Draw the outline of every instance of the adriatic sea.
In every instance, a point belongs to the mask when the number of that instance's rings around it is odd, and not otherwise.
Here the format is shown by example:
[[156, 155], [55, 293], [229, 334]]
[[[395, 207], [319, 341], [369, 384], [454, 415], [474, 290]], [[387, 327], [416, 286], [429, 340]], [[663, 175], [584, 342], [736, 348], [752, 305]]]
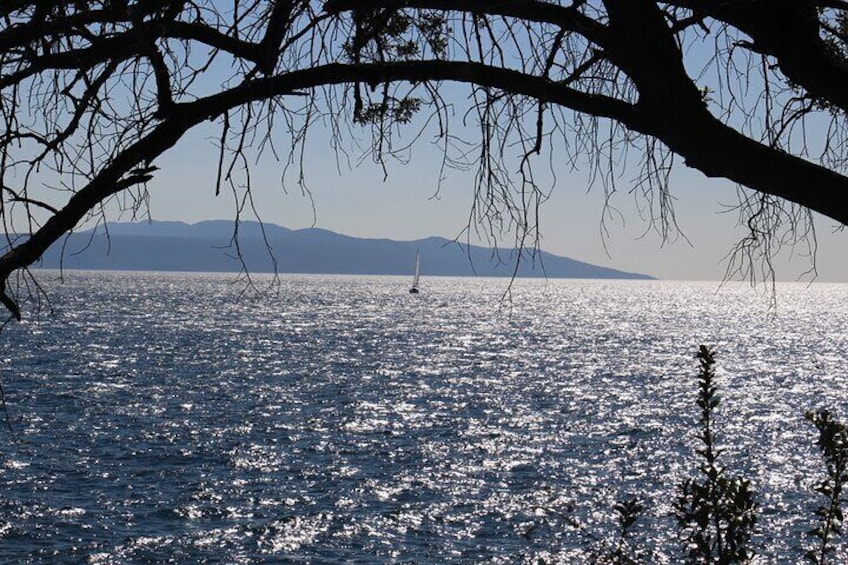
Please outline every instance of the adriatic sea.
[[675, 563], [680, 555], [673, 506], [681, 481], [698, 473], [697, 347], [706, 343], [717, 350], [720, 405], [715, 419], [726, 473], [751, 479], [760, 515], [754, 544], [764, 563], [801, 562], [822, 496], [813, 490], [825, 476], [814, 427], [803, 419], [806, 410], [827, 408], [848, 419], [848, 284], [778, 284], [775, 290], [714, 282], [613, 281], [423, 278], [420, 295], [409, 295], [405, 277], [254, 276], [254, 290], [229, 275], [141, 273], [64, 273], [41, 271], [36, 273], [46, 292], [39, 311], [0, 331], [0, 375], [8, 416], [0, 429], [0, 563], [579, 563], [609, 550], [617, 534], [615, 502], [636, 497], [645, 507], [632, 532], [633, 548], [645, 563]]

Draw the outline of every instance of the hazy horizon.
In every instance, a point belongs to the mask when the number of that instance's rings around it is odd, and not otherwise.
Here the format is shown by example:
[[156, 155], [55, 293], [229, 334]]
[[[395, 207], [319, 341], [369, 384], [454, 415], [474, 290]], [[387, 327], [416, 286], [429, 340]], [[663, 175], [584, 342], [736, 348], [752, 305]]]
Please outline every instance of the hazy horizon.
[[[669, 181], [676, 214], [669, 221], [679, 227], [683, 235], [671, 231], [664, 243], [658, 224], [652, 228], [650, 218], [657, 215], [632, 193], [630, 177], [618, 178], [619, 187], [607, 197], [602, 186], [592, 186], [586, 174], [563, 163], [562, 169], [542, 167], [539, 183], [551, 192], [538, 211], [541, 248], [554, 254], [626, 271], [645, 273], [665, 280], [721, 280], [726, 278], [726, 256], [746, 234], [731, 206], [738, 202], [737, 187], [726, 180], [708, 178], [698, 172], [676, 164]], [[433, 236], [464, 239], [473, 199], [473, 172], [447, 171], [441, 180], [439, 153], [425, 143], [415, 147], [406, 163], [389, 162], [385, 171], [368, 161], [356, 165], [344, 162], [328, 148], [327, 133], [317, 127], [304, 159], [306, 189], [283, 175], [284, 165], [265, 154], [251, 165], [252, 205], [262, 220], [294, 229], [316, 227], [355, 237], [413, 240]], [[161, 158], [160, 169], [149, 185], [149, 212], [152, 220], [194, 222], [212, 219], [233, 219], [241, 206], [243, 219], [254, 219], [249, 207], [243, 207], [243, 194], [224, 191], [215, 197], [215, 147], [209, 141], [216, 132], [210, 125], [193, 132]], [[834, 221], [819, 216], [816, 220], [818, 282], [848, 282], [848, 261], [844, 261], [845, 234], [834, 228]], [[786, 248], [775, 262], [777, 280], [796, 281], [811, 269], [806, 247]], [[475, 229], [485, 233], [487, 226], [472, 226], [472, 243], [477, 244]], [[510, 244], [513, 238], [507, 230], [500, 242]]]

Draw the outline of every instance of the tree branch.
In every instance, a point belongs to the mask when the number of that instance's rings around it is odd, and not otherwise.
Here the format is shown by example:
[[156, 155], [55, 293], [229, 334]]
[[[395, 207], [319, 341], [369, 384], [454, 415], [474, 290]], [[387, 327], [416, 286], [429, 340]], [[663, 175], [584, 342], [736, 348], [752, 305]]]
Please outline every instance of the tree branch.
[[791, 0], [776, 0], [745, 2], [716, 2], [712, 0], [674, 0], [665, 3], [690, 9], [735, 27], [750, 37], [757, 52], [774, 57], [785, 76], [818, 99], [833, 104], [848, 113], [848, 61], [843, 57], [838, 56], [820, 36], [820, 24], [816, 7], [828, 7], [841, 10], [848, 10], [848, 3], [839, 1]]
[[583, 14], [574, 6], [568, 7], [536, 0], [399, 0], [392, 1], [382, 0], [359, 1], [355, 0], [327, 0], [324, 5], [325, 12], [336, 13], [358, 9], [369, 9], [390, 7], [399, 8], [414, 8], [475, 13], [519, 19], [528, 22], [553, 24], [567, 30], [577, 32], [592, 41], [598, 41], [605, 33], [606, 27]]

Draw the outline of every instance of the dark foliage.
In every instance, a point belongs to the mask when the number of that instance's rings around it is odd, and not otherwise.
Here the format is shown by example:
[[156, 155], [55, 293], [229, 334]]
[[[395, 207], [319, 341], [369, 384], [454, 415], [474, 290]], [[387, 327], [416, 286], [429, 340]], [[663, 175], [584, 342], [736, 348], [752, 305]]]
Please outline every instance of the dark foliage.
[[750, 561], [754, 554], [749, 544], [757, 522], [756, 507], [750, 482], [741, 477], [728, 477], [725, 470], [718, 462], [721, 451], [717, 446], [714, 417], [716, 409], [720, 403], [715, 383], [715, 361], [714, 352], [705, 346], [701, 346], [696, 357], [700, 362], [698, 405], [700, 409], [700, 441], [703, 446], [695, 451], [702, 459], [698, 469], [701, 478], [686, 479], [682, 484], [680, 494], [674, 506], [687, 558], [690, 562], [729, 564]]
[[821, 409], [815, 412], [808, 412], [805, 418], [815, 425], [819, 433], [817, 444], [824, 460], [826, 471], [826, 478], [816, 487], [816, 491], [825, 498], [826, 502], [817, 508], [816, 514], [819, 519], [818, 525], [807, 534], [817, 539], [817, 543], [804, 555], [808, 560], [818, 565], [823, 565], [834, 552], [833, 542], [835, 537], [841, 537], [844, 518], [842, 507], [846, 500], [843, 492], [848, 479], [848, 431], [843, 423], [836, 421], [828, 410]]

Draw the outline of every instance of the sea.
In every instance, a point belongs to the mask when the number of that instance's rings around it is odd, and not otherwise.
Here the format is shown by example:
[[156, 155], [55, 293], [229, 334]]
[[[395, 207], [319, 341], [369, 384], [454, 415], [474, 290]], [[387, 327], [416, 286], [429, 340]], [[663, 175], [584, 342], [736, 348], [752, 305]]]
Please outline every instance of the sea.
[[[712, 282], [424, 278], [419, 295], [409, 295], [407, 277], [256, 275], [249, 280], [230, 274], [121, 273], [37, 271], [41, 309], [28, 305], [24, 322], [7, 324], [0, 333], [0, 380], [6, 405], [0, 426], [0, 563], [368, 563], [585, 563], [611, 553], [620, 538], [615, 503], [636, 498], [644, 508], [628, 534], [626, 549], [640, 563], [678, 563], [683, 555], [673, 508], [683, 480], [698, 477], [697, 349], [702, 344], [716, 348], [718, 396], [715, 420], [726, 475], [749, 479], [756, 496], [758, 521], [753, 543], [760, 563], [801, 563], [823, 497], [814, 490], [826, 476], [814, 427], [804, 419], [805, 411], [825, 408], [848, 420], [848, 284], [780, 283], [772, 287]], [[836, 562], [846, 558], [842, 540], [836, 539]]]

